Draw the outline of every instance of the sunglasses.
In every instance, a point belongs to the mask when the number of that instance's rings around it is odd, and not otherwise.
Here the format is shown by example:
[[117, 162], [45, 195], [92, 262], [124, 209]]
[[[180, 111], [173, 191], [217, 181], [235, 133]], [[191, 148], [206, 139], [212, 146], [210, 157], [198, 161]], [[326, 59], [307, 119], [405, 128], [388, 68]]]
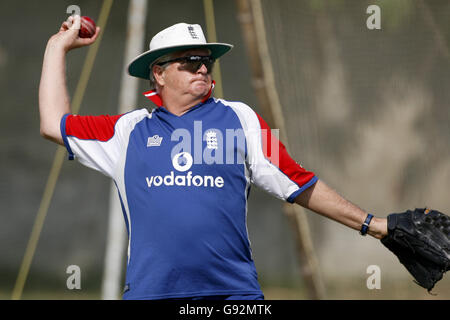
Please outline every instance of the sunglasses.
[[192, 73], [196, 73], [201, 67], [204, 64], [207, 69], [207, 73], [211, 73], [215, 61], [216, 60], [209, 56], [198, 56], [194, 55], [192, 56], [188, 56], [177, 58], [170, 60], [158, 63], [157, 64], [157, 65], [161, 66], [168, 63], [179, 62], [180, 62], [180, 69], [182, 70], [186, 70]]

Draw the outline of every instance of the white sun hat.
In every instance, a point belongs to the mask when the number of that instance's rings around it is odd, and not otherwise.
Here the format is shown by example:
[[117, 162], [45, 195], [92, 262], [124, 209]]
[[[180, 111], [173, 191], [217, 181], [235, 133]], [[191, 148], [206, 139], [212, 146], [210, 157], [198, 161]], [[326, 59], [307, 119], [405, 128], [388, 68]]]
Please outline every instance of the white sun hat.
[[223, 55], [233, 48], [233, 45], [224, 43], [207, 43], [204, 35], [201, 26], [197, 24], [178, 23], [161, 31], [154, 36], [150, 42], [149, 47], [150, 50], [143, 53], [137, 57], [129, 64], [128, 69], [129, 75], [145, 79], [150, 79], [150, 66], [160, 57], [169, 53], [182, 50], [201, 48], [205, 48], [211, 50], [211, 57], [216, 59]]

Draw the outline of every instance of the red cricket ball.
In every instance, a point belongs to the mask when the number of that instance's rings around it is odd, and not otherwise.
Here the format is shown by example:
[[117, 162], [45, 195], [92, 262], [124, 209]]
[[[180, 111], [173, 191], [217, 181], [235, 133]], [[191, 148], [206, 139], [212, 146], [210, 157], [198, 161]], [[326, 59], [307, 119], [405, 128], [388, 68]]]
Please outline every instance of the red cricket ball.
[[79, 37], [82, 38], [90, 38], [95, 35], [96, 29], [96, 25], [94, 21], [94, 20], [89, 17], [85, 16], [81, 16], [81, 20], [79, 33]]

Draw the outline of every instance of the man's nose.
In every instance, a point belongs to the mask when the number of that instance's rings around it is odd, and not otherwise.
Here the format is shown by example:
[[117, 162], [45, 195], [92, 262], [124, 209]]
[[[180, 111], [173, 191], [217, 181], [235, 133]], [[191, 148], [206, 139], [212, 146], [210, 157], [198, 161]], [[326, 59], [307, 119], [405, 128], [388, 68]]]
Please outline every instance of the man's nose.
[[200, 67], [197, 71], [198, 72], [203, 74], [207, 74], [208, 72], [208, 70], [206, 66], [204, 66], [206, 65], [202, 63]]

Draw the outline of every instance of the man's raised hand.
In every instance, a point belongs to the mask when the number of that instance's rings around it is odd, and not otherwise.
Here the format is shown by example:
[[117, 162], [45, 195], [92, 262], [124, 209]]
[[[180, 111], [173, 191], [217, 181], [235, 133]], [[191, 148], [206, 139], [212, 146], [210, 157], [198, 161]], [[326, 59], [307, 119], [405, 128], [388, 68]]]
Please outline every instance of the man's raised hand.
[[79, 34], [81, 19], [79, 15], [69, 16], [67, 20], [63, 22], [60, 28], [59, 32], [52, 36], [49, 41], [49, 45], [53, 46], [57, 46], [67, 52], [73, 49], [89, 45], [95, 42], [98, 36], [100, 31], [100, 27], [96, 27], [95, 34], [90, 38], [83, 38], [79, 37]]

